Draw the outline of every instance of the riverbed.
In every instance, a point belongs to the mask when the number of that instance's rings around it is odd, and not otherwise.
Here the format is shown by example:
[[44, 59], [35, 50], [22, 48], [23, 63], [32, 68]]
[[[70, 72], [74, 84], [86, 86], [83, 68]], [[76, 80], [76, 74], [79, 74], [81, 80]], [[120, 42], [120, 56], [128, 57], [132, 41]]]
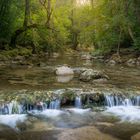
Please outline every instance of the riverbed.
[[[39, 65], [33, 65], [32, 67], [28, 67], [14, 64], [6, 67], [0, 67], [0, 79], [1, 77], [0, 87], [1, 99], [10, 98], [11, 102], [12, 101], [19, 97], [24, 95], [24, 98], [30, 94], [35, 96], [44, 100], [44, 92], [57, 91], [56, 93], [59, 94], [64, 90], [69, 89], [75, 89], [76, 95], [78, 95], [79, 91], [90, 92], [95, 89], [104, 93], [107, 98], [109, 103], [102, 106], [93, 105], [92, 108], [84, 108], [83, 105], [82, 100], [76, 100], [78, 98], [75, 98], [74, 103], [69, 106], [61, 107], [57, 101], [57, 103], [53, 101], [54, 107], [47, 107], [42, 110], [34, 109], [27, 112], [18, 113], [15, 110], [13, 114], [0, 114], [0, 139], [5, 140], [34, 140], [32, 139], [41, 140], [91, 140], [95, 139], [100, 140], [104, 139], [107, 140], [140, 140], [140, 119], [139, 115], [140, 111], [140, 68], [130, 67], [123, 65], [109, 66], [105, 64], [100, 60], [94, 60], [82, 59], [81, 54], [75, 54], [71, 55], [61, 55], [57, 57], [53, 57], [39, 60]], [[83, 82], [78, 79], [78, 75], [68, 76], [56, 76], [55, 69], [60, 66], [64, 66], [65, 64], [73, 69], [88, 68], [104, 71], [110, 78], [107, 82]], [[119, 95], [121, 90], [121, 96], [124, 92], [125, 97], [121, 98], [115, 94], [119, 93]], [[113, 99], [115, 98], [115, 102], [111, 100], [112, 99], [111, 91], [113, 91]], [[116, 97], [118, 102], [120, 103], [116, 103]], [[107, 93], [110, 96], [106, 96]], [[75, 103], [78, 101], [78, 105]], [[125, 94], [129, 94], [128, 96]]]

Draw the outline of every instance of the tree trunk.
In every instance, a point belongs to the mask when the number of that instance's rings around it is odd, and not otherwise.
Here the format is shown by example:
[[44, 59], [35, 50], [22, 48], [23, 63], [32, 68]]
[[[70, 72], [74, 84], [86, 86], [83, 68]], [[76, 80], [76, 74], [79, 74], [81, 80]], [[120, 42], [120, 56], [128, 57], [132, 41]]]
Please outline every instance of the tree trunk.
[[[25, 11], [24, 20], [23, 27], [20, 28], [16, 30], [13, 34], [11, 38], [10, 45], [11, 47], [15, 48], [16, 46], [16, 41], [17, 37], [28, 29], [28, 28], [32, 28], [32, 25], [31, 27], [29, 25], [28, 27], [30, 16], [30, 0], [25, 0]], [[33, 26], [34, 28], [34, 25]]]
[[120, 56], [120, 49], [121, 39], [122, 33], [122, 29], [120, 27], [120, 32], [119, 37], [117, 50], [117, 55]]
[[71, 39], [72, 45], [72, 47], [75, 51], [77, 49], [78, 41], [78, 33], [74, 27], [75, 25], [75, 21], [74, 17], [75, 11], [75, 7], [76, 1], [74, 0], [70, 1], [72, 2], [72, 6], [71, 15], [71, 19], [70, 17], [71, 21], [71, 33], [72, 37]]
[[25, 9], [24, 22], [23, 26], [26, 28], [28, 25], [30, 17], [30, 0], [25, 0]]
[[51, 0], [48, 0], [47, 7], [47, 26], [50, 27], [50, 21], [52, 12], [51, 9]]
[[76, 50], [78, 45], [78, 35], [75, 31], [75, 33], [73, 33], [73, 49]]
[[132, 30], [128, 24], [128, 32], [133, 42], [135, 41], [135, 40]]
[[[128, 14], [129, 11], [129, 9], [131, 2], [132, 1], [127, 1], [129, 0], [125, 1], [124, 2], [124, 8], [125, 16], [128, 17], [129, 16], [129, 12]], [[135, 39], [134, 36], [133, 32], [128, 22], [128, 31], [129, 35], [133, 42], [134, 42]]]
[[94, 2], [93, 1], [95, 0], [90, 0], [92, 9], [94, 8]]
[[140, 25], [140, 1], [138, 0], [134, 0], [135, 12], [137, 18]]

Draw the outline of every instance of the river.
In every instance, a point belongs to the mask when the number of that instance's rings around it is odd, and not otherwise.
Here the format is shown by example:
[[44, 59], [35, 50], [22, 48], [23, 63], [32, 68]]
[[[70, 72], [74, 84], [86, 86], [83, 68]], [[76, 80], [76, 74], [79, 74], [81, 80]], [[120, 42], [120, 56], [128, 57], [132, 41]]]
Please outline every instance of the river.
[[[83, 60], [80, 54], [74, 54], [72, 55], [61, 55], [57, 57], [38, 59], [39, 65], [35, 65], [31, 67], [13, 64], [6, 67], [0, 67], [0, 76], [1, 80], [0, 85], [0, 138], [2, 140], [54, 140], [91, 140], [95, 139], [100, 140], [139, 140], [140, 138], [140, 68], [132, 67], [128, 67], [124, 65], [109, 66], [98, 60]], [[70, 76], [56, 76], [55, 71], [57, 66], [67, 65], [76, 70], [80, 68], [89, 68], [103, 71], [111, 78], [106, 82], [92, 82], [92, 83], [80, 81], [78, 75]], [[94, 95], [93, 91], [99, 93], [104, 96], [103, 102], [99, 103], [94, 100]], [[87, 107], [87, 99], [85, 103], [85, 100], [88, 97], [89, 102]], [[71, 100], [67, 99], [67, 95], [68, 96]], [[86, 93], [87, 97], [85, 97]]]

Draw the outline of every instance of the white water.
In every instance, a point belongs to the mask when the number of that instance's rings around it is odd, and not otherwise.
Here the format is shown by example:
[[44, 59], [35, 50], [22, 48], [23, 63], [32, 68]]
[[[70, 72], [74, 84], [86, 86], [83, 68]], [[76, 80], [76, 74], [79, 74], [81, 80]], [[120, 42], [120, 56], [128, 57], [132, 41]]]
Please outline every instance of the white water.
[[11, 127], [12, 128], [16, 129], [16, 126], [18, 122], [22, 123], [23, 122], [27, 119], [27, 115], [24, 114], [20, 115], [15, 114], [13, 115], [0, 115], [0, 124], [3, 124]]
[[105, 96], [106, 102], [105, 104], [109, 107], [118, 106], [140, 106], [140, 96], [137, 96], [132, 98], [128, 98], [120, 96], [112, 95], [107, 95]]
[[105, 112], [110, 114], [110, 113], [114, 115], [119, 117], [122, 121], [126, 121], [139, 122], [140, 120], [140, 107], [136, 106], [114, 106], [116, 107], [111, 107], [106, 110]]
[[51, 101], [49, 107], [49, 109], [60, 109], [60, 100], [58, 98], [57, 100]]
[[81, 97], [77, 96], [75, 99], [75, 107], [78, 108], [82, 108], [82, 104]]
[[90, 109], [81, 109], [75, 108], [71, 108], [66, 110], [70, 111], [68, 112], [79, 114], [84, 114], [90, 111]]
[[49, 118], [59, 117], [58, 116], [65, 113], [64, 111], [53, 109], [47, 109], [43, 111], [34, 110], [29, 112], [30, 113], [36, 116], [37, 114], [37, 116], [41, 116]]
[[60, 114], [64, 114], [64, 112], [60, 110], [50, 109], [48, 110], [46, 110], [40, 113], [40, 115], [41, 115], [52, 118], [52, 117], [56, 117], [62, 115]]
[[106, 112], [110, 114], [110, 113], [114, 115], [119, 117], [122, 121], [131, 121], [136, 122], [140, 121], [140, 96], [136, 96], [135, 98], [130, 98], [132, 99], [116, 96], [109, 95], [105, 96], [106, 98], [106, 104], [108, 107], [107, 111], [104, 112]]

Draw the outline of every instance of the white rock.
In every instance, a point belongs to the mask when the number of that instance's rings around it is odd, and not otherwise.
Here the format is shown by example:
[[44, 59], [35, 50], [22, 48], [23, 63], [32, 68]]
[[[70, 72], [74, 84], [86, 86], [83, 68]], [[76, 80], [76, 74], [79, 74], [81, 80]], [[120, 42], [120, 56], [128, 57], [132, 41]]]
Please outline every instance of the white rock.
[[56, 75], [60, 76], [61, 75], [73, 75], [74, 73], [73, 69], [70, 68], [66, 66], [61, 66], [63, 67], [58, 67], [56, 70]]

